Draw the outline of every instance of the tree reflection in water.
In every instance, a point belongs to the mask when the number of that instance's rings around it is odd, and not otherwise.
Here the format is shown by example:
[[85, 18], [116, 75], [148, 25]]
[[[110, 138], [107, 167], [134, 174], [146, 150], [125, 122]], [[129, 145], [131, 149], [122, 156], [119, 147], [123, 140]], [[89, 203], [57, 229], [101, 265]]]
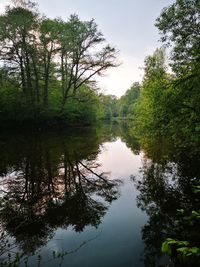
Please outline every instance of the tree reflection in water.
[[145, 243], [144, 260], [145, 266], [151, 267], [158, 266], [180, 266], [176, 261], [176, 259], [166, 265], [159, 265], [163, 262], [162, 264], [166, 264], [161, 251], [162, 242], [168, 237], [180, 240], [187, 240], [198, 246], [200, 238], [199, 229], [186, 223], [180, 224], [180, 220], [177, 220], [178, 216], [177, 211], [179, 209], [183, 209], [189, 212], [200, 209], [199, 197], [194, 192], [194, 185], [199, 181], [200, 173], [200, 164], [198, 151], [188, 149], [176, 149], [171, 146], [168, 140], [155, 140], [147, 140], [143, 145], [144, 152], [143, 165], [140, 171], [140, 177], [132, 177], [135, 185], [139, 192], [137, 199], [137, 206], [147, 213], [148, 217], [148, 222], [142, 229], [142, 237]]
[[[90, 137], [87, 132], [86, 136], [82, 133], [83, 137], [78, 136], [72, 137], [68, 136], [50, 137], [46, 139], [39, 136], [30, 138], [26, 140], [18, 138], [11, 140], [10, 145], [3, 150], [2, 161], [0, 165], [1, 177], [1, 197], [0, 201], [1, 237], [1, 256], [18, 245], [22, 251], [26, 254], [32, 253], [38, 248], [46, 244], [49, 239], [53, 237], [55, 230], [59, 227], [66, 229], [71, 225], [76, 232], [81, 232], [88, 225], [96, 227], [99, 225], [108, 208], [108, 205], [119, 196], [118, 187], [121, 181], [109, 179], [109, 173], [100, 172], [100, 167], [96, 160], [99, 150], [99, 146], [102, 140], [97, 136]], [[14, 238], [14, 242], [9, 239], [11, 243], [9, 249], [3, 245], [6, 240], [7, 235]]]

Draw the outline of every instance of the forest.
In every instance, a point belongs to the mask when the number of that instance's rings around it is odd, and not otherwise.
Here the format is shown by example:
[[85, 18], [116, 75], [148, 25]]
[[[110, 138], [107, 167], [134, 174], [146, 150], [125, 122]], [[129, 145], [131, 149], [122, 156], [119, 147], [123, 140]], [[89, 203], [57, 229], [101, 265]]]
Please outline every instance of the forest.
[[[30, 126], [36, 130], [42, 127], [46, 128], [53, 126], [72, 128], [76, 126], [80, 127], [100, 125], [104, 123], [125, 124], [126, 140], [132, 150], [141, 147], [143, 151], [155, 158], [158, 154], [151, 154], [152, 148], [155, 144], [161, 144], [165, 142], [173, 146], [174, 155], [170, 155], [176, 162], [184, 157], [191, 162], [191, 158], [199, 159], [200, 135], [200, 0], [176, 0], [173, 4], [163, 9], [154, 23], [160, 34], [161, 46], [156, 49], [152, 55], [147, 55], [144, 60], [143, 77], [141, 82], [133, 81], [132, 85], [120, 99], [113, 95], [103, 94], [99, 89], [96, 80], [97, 76], [102, 76], [109, 68], [117, 68], [120, 64], [118, 58], [119, 50], [107, 43], [95, 20], [82, 21], [77, 14], [73, 14], [66, 20], [59, 18], [52, 19], [40, 13], [36, 4], [32, 2], [16, 1], [14, 5], [6, 7], [5, 12], [0, 15], [0, 129], [15, 129]], [[192, 179], [188, 173], [186, 192], [190, 187], [193, 196], [194, 204], [180, 197], [179, 202], [184, 204], [183, 208], [177, 209], [176, 226], [180, 230], [186, 226], [187, 230], [185, 236], [181, 233], [166, 237], [163, 241], [160, 250], [175, 259], [177, 266], [190, 266], [200, 258], [199, 230], [200, 214], [199, 200], [200, 186], [198, 171], [193, 169], [194, 175]], [[113, 199], [116, 193], [113, 188], [117, 184], [107, 187], [106, 182], [96, 175], [105, 191], [103, 197]], [[82, 159], [76, 163], [90, 172], [83, 164]], [[146, 185], [137, 184], [137, 188], [142, 191]], [[73, 174], [71, 162], [65, 163]], [[87, 185], [87, 179], [83, 172], [82, 178]], [[145, 204], [145, 199], [140, 199], [141, 206]], [[87, 190], [93, 192], [92, 181], [89, 181], [92, 187]], [[97, 207], [103, 214], [105, 209]], [[165, 150], [158, 153], [165, 155]], [[152, 190], [156, 191], [156, 183]], [[77, 154], [72, 156], [77, 160]], [[61, 159], [60, 153], [57, 162]], [[150, 184], [147, 190], [151, 190]], [[191, 262], [187, 262], [188, 257]]]
[[14, 7], [7, 7], [5, 14], [0, 16], [0, 46], [1, 50], [0, 54], [1, 68], [0, 72], [1, 92], [0, 107], [1, 105], [0, 119], [3, 124], [21, 123], [25, 124], [36, 123], [52, 124], [57, 122], [69, 124], [74, 123], [84, 124], [93, 122], [97, 117], [105, 117], [100, 111], [105, 102], [108, 102], [107, 97], [100, 97], [95, 87], [95, 82], [93, 78], [96, 75], [101, 75], [103, 71], [110, 67], [117, 66], [116, 58], [117, 50], [106, 43], [102, 34], [98, 29], [94, 20], [88, 21], [81, 21], [76, 14], [71, 15], [67, 22], [60, 19], [50, 19], [39, 13], [34, 3], [29, 2], [17, 1]]

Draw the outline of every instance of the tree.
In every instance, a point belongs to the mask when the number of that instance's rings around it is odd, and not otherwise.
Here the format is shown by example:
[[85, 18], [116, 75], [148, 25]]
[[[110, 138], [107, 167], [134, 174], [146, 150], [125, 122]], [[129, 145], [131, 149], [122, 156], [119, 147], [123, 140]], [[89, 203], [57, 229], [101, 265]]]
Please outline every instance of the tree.
[[[173, 82], [173, 104], [172, 102], [173, 119], [171, 119], [171, 129], [173, 128], [178, 136], [185, 139], [190, 139], [190, 142], [197, 142], [200, 129], [200, 95], [199, 91], [200, 81], [200, 4], [199, 0], [176, 0], [176, 2], [163, 10], [159, 18], [157, 19], [156, 24], [162, 35], [162, 41], [168, 45], [172, 46], [171, 61], [172, 69], [174, 72], [176, 78]], [[175, 131], [179, 128], [179, 133]]]
[[200, 47], [200, 0], [177, 0], [172, 5], [164, 9], [159, 17], [156, 21], [156, 25], [160, 31], [162, 35], [162, 41], [167, 43], [169, 45], [173, 45], [172, 56], [173, 63], [172, 63], [174, 71], [178, 74], [187, 74], [195, 68], [196, 64], [200, 65], [199, 64], [200, 60], [200, 53], [199, 55]]
[[[97, 97], [96, 88], [92, 86], [96, 75], [102, 75], [104, 71], [111, 67], [117, 66], [116, 58], [117, 52], [115, 48], [105, 44], [105, 40], [102, 34], [98, 29], [97, 25], [94, 20], [88, 21], [81, 21], [77, 15], [71, 15], [68, 21], [60, 19], [50, 19], [40, 14], [36, 8], [35, 3], [19, 0], [15, 0], [13, 5], [7, 7], [5, 13], [0, 16], [0, 61], [10, 77], [19, 81], [18, 85], [16, 89], [21, 91], [20, 111], [27, 120], [39, 120], [59, 118], [70, 117], [66, 112], [73, 113], [76, 109], [76, 114], [85, 114], [89, 120], [93, 117], [88, 113], [93, 109], [88, 109], [88, 98], [92, 101]], [[74, 104], [75, 108], [68, 108]], [[91, 106], [94, 106], [91, 101]]]
[[40, 47], [39, 54], [41, 55], [42, 61], [42, 77], [44, 81], [43, 98], [43, 102], [44, 106], [48, 106], [49, 92], [49, 83], [51, 72], [52, 69], [54, 65], [53, 62], [54, 58], [58, 52], [59, 50], [58, 45], [59, 25], [57, 21], [46, 18], [45, 17], [42, 21], [41, 20], [39, 32], [40, 30]]
[[112, 95], [105, 95], [101, 94], [99, 95], [100, 101], [100, 112], [99, 116], [101, 119], [109, 121], [110, 120], [119, 116], [119, 109], [118, 100], [116, 96]]
[[61, 111], [63, 111], [66, 101], [70, 97], [75, 96], [79, 88], [84, 84], [90, 84], [93, 82], [92, 78], [96, 75], [101, 75], [103, 71], [111, 67], [117, 67], [116, 58], [116, 49], [108, 45], [103, 47], [101, 46], [105, 40], [103, 37], [102, 33], [98, 30], [97, 25], [93, 20], [84, 22], [79, 19], [77, 15], [72, 15], [67, 23], [60, 21], [61, 30], [59, 42], [60, 46], [60, 68], [62, 84], [62, 98]]
[[132, 118], [134, 114], [135, 106], [136, 103], [140, 94], [140, 84], [137, 82], [135, 82], [131, 87], [131, 88], [126, 91], [125, 95], [122, 96], [119, 101], [120, 109], [120, 114], [123, 118], [130, 117]]
[[13, 8], [7, 7], [5, 14], [0, 16], [0, 45], [1, 49], [0, 58], [3, 62], [5, 67], [9, 70], [10, 75], [17, 77], [19, 77], [22, 90], [25, 96], [28, 103], [34, 106], [38, 92], [38, 81], [36, 75], [35, 69], [37, 65], [35, 61], [35, 44], [37, 37], [35, 33], [37, 29], [38, 25], [38, 15], [28, 6], [23, 7], [18, 6]]
[[171, 89], [169, 81], [170, 81], [170, 76], [166, 73], [165, 55], [165, 51], [161, 48], [156, 50], [152, 56], [148, 56], [145, 61], [145, 65], [144, 70], [145, 70], [143, 82], [141, 88], [141, 94], [138, 101], [136, 105], [136, 118], [135, 124], [139, 135], [144, 137], [154, 134], [159, 134], [166, 132], [169, 119], [169, 113], [168, 111], [170, 107], [169, 103], [171, 98], [170, 95]]

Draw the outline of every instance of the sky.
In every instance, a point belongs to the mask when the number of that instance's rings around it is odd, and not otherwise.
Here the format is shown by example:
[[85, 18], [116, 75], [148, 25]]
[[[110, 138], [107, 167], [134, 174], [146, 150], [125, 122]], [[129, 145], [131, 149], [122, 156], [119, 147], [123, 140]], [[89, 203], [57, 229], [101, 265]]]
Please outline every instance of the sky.
[[[161, 46], [160, 37], [158, 30], [154, 25], [156, 19], [159, 15], [162, 9], [175, 1], [173, 0], [35, 0], [39, 5], [39, 10], [50, 18], [62, 17], [66, 21], [71, 14], [77, 13], [81, 20], [90, 20], [93, 18], [106, 39], [107, 42], [116, 48], [119, 52], [118, 61], [122, 63], [119, 67], [108, 70], [103, 77], [98, 77], [98, 86], [103, 93], [115, 95], [119, 97], [124, 94], [126, 90], [130, 88], [133, 82], [142, 81], [143, 72], [142, 68], [144, 64], [145, 57], [152, 54], [156, 48]], [[0, 0], [0, 12], [3, 12], [4, 8], [10, 1], [8, 0]]]

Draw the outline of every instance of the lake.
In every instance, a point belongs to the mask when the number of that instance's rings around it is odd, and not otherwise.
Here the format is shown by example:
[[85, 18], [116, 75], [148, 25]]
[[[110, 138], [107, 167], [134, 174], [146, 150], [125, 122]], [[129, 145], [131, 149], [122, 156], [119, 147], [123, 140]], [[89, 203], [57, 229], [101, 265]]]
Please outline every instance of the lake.
[[191, 183], [188, 179], [200, 173], [198, 160], [183, 154], [175, 154], [169, 141], [144, 142], [144, 147], [140, 148], [139, 144], [128, 128], [114, 124], [82, 129], [70, 130], [54, 130], [46, 132], [34, 132], [2, 133], [0, 137], [0, 195], [1, 242], [0, 253], [2, 266], [31, 266], [108, 267], [120, 267], [167, 266], [169, 259], [161, 253], [161, 244], [167, 236], [175, 234], [175, 216], [177, 208], [191, 204], [196, 201], [191, 196]]

